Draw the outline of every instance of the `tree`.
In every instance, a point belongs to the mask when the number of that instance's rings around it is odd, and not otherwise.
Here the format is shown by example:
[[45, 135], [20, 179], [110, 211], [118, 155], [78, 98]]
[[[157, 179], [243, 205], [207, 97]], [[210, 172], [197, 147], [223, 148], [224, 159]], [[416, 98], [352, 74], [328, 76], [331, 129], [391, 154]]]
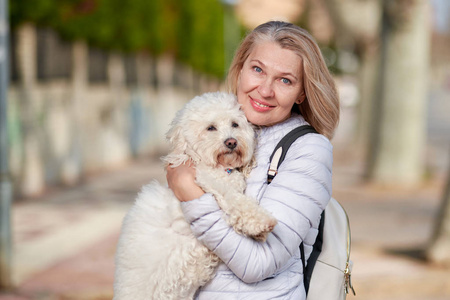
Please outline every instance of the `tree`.
[[447, 179], [444, 187], [444, 191], [443, 195], [440, 209], [439, 209], [434, 232], [429, 248], [427, 250], [427, 257], [433, 262], [447, 266], [450, 266], [450, 163], [447, 174]]
[[380, 47], [380, 35], [382, 8], [382, 4], [380, 0], [325, 0], [325, 2], [336, 31], [335, 36], [337, 46], [355, 52], [359, 60], [359, 68], [357, 72], [359, 94], [358, 115], [356, 133], [356, 147], [363, 152], [364, 156], [368, 156], [371, 138], [374, 132], [374, 124], [378, 117], [373, 114], [374, 103], [378, 100], [377, 93], [377, 75], [379, 71]]
[[383, 7], [382, 30], [381, 37], [382, 43], [378, 84], [379, 98], [373, 109], [379, 120], [374, 124], [377, 128], [371, 142], [371, 158], [369, 168], [369, 174], [371, 179], [376, 182], [388, 184], [404, 184], [409, 185], [416, 184], [423, 179], [424, 163], [422, 158], [426, 137], [426, 104], [428, 85], [428, 68], [430, 43], [429, 4], [427, 0], [383, 0]]
[[131, 0], [127, 1], [117, 0], [61, 0], [57, 1], [47, 0], [38, 1], [29, 0], [11, 1], [11, 17], [13, 29], [25, 22], [29, 22], [39, 26], [51, 27], [66, 39], [74, 41], [83, 40], [89, 44], [104, 49], [132, 53], [146, 53], [156, 56], [168, 54], [201, 72], [206, 73], [222, 78], [225, 72], [224, 65], [223, 24], [223, 7], [219, 0]]
[[8, 46], [9, 34], [8, 26], [9, 20], [7, 12], [8, 10], [8, 1], [0, 0], [0, 27], [3, 27], [0, 31], [0, 51], [2, 55], [0, 55], [0, 288], [10, 288], [12, 284], [11, 270], [12, 266], [12, 245], [11, 222], [11, 211], [12, 187], [10, 177], [7, 128], [7, 115], [6, 113], [8, 109], [7, 92], [9, 84], [8, 58], [9, 58]]
[[[430, 43], [429, 39], [430, 31], [428, 19], [429, 9], [428, 0], [368, 0], [364, 1], [346, 0], [326, 0], [333, 19], [338, 29], [338, 39], [342, 39], [345, 45], [346, 41], [353, 43], [362, 63], [360, 83], [362, 97], [359, 128], [365, 128], [361, 136], [366, 136], [365, 141], [368, 164], [367, 175], [371, 181], [387, 184], [415, 184], [422, 180], [424, 168], [422, 154], [425, 143], [425, 133], [428, 61]], [[372, 6], [376, 21], [378, 13], [382, 16], [378, 19], [382, 26], [372, 26], [372, 33], [368, 30], [360, 30], [365, 26], [360, 26], [355, 21], [352, 25], [350, 21], [355, 19], [349, 11], [356, 3], [365, 9]], [[373, 38], [373, 31], [378, 27], [382, 27], [379, 38]]]

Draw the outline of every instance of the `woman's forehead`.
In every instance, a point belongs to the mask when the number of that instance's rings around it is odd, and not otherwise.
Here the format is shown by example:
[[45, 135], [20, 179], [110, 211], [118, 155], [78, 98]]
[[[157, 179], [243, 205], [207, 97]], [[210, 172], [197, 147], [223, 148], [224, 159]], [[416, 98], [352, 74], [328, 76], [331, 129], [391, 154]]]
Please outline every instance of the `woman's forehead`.
[[301, 74], [301, 70], [302, 58], [294, 51], [289, 49], [283, 48], [275, 42], [269, 41], [263, 41], [255, 44], [252, 49], [247, 58], [246, 62], [253, 62], [260, 63], [267, 67], [272, 68], [279, 72], [286, 73]]

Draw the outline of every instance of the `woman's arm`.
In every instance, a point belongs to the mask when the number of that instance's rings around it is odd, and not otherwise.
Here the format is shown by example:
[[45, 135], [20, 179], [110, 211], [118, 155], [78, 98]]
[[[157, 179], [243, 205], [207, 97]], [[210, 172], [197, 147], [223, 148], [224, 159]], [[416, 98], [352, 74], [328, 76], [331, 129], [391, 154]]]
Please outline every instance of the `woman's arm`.
[[268, 187], [260, 201], [260, 205], [266, 208], [278, 220], [278, 224], [268, 238], [266, 242], [262, 243], [236, 233], [226, 222], [220, 209], [211, 194], [204, 194], [200, 197], [191, 201], [182, 203], [182, 208], [194, 234], [202, 243], [217, 254], [237, 276], [247, 283], [257, 282], [273, 275], [283, 268], [292, 256], [299, 254], [299, 244], [303, 241], [312, 245], [317, 231], [310, 232], [311, 227], [317, 228], [320, 220], [320, 215], [331, 197], [331, 181], [332, 147], [328, 140], [322, 136], [316, 135], [306, 135], [292, 144], [284, 162], [280, 165], [279, 173]]

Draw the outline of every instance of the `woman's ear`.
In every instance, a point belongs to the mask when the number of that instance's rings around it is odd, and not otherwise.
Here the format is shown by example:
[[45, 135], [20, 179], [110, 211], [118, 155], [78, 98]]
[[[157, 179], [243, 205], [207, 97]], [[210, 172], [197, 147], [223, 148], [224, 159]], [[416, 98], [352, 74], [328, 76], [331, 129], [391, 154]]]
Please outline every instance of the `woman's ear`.
[[300, 104], [304, 101], [306, 97], [305, 95], [305, 91], [303, 90], [302, 90], [298, 98], [295, 102], [296, 104]]

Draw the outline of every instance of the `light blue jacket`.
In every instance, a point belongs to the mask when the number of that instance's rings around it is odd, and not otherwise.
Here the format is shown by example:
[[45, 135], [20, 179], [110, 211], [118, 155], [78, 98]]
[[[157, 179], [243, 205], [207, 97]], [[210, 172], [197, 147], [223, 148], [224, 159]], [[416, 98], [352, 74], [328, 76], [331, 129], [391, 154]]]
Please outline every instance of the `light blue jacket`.
[[251, 173], [247, 183], [246, 194], [257, 199], [279, 222], [263, 244], [250, 238], [237, 234], [222, 217], [223, 213], [211, 194], [205, 194], [198, 199], [182, 203], [182, 207], [186, 220], [190, 223], [194, 236], [220, 257], [223, 262], [218, 268], [215, 277], [198, 291], [196, 298], [202, 300], [223, 299], [227, 300], [234, 299], [306, 299], [303, 283], [303, 271], [299, 248], [300, 243], [304, 241], [306, 258], [310, 255], [316, 237], [321, 214], [331, 196], [332, 145], [327, 138], [318, 134], [308, 134], [295, 141], [291, 146], [275, 178], [269, 186], [266, 182], [270, 156], [278, 142], [291, 130], [306, 123], [302, 116], [293, 115], [289, 120], [276, 125], [260, 129], [258, 133], [257, 166]]

